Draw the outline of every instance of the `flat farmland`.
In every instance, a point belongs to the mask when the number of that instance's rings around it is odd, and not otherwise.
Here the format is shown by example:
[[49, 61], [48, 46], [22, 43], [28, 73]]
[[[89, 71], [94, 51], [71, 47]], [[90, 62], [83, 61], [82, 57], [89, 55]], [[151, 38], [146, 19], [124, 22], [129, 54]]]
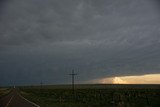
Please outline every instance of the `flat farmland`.
[[57, 85], [51, 86], [53, 85], [47, 86], [33, 86], [27, 87], [29, 86], [23, 87], [19, 87], [19, 88], [21, 95], [33, 102], [41, 106], [42, 107], [160, 107], [160, 85], [99, 85], [91, 85], [87, 84], [89, 85], [75, 85], [75, 90], [73, 91], [70, 85]]

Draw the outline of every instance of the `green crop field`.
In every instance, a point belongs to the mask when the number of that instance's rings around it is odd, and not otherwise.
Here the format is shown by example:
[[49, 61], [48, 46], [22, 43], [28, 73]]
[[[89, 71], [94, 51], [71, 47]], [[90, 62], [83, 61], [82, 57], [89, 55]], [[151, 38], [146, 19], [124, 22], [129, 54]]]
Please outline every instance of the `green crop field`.
[[142, 85], [144, 86], [138, 85], [88, 85], [77, 85], [74, 92], [73, 91], [70, 87], [71, 86], [67, 85], [65, 86], [53, 86], [33, 87], [21, 87], [19, 88], [22, 95], [26, 98], [38, 104], [42, 107], [160, 107], [160, 87], [158, 84], [157, 86], [151, 85]]

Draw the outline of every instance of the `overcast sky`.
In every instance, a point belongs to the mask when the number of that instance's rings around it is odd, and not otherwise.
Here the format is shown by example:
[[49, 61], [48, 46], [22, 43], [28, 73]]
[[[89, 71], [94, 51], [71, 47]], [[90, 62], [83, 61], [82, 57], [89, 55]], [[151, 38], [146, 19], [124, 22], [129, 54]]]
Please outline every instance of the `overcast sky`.
[[78, 75], [76, 78], [77, 83], [84, 83], [91, 80], [107, 77], [117, 76], [140, 75], [156, 73], [156, 74], [160, 73], [160, 8], [160, 4], [159, 0], [1, 0], [0, 5], [0, 79], [0, 85], [7, 85], [16, 84], [20, 85], [27, 84], [39, 84], [41, 80], [46, 84], [64, 84], [70, 82], [69, 74], [73, 68]]

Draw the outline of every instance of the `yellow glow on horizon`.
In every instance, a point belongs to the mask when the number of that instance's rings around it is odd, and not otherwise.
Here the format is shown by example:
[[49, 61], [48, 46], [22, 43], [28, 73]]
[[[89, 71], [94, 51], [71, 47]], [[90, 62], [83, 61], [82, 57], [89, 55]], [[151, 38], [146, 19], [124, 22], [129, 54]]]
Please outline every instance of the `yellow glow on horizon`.
[[148, 75], [134, 76], [125, 76], [115, 77], [105, 78], [97, 80], [93, 81], [95, 82], [98, 81], [98, 83], [108, 84], [112, 83], [110, 84], [160, 84], [160, 74], [146, 74]]
[[113, 84], [127, 84], [127, 81], [125, 81], [118, 77], [114, 77], [113, 82]]

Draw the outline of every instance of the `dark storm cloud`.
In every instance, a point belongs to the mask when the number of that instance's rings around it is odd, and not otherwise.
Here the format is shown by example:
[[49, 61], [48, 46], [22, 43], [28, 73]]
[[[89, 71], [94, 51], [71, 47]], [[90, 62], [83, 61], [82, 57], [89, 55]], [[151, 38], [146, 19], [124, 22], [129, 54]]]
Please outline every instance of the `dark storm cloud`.
[[67, 75], [71, 70], [72, 68], [79, 69], [79, 76], [77, 77], [80, 82], [86, 81], [106, 76], [123, 75], [138, 75], [150, 73], [159, 73], [160, 68], [159, 65], [160, 60], [159, 56], [160, 52], [159, 48], [160, 44], [160, 25], [158, 22], [160, 21], [159, 4], [158, 0], [131, 0], [122, 0], [124, 1], [116, 0], [87, 0], [89, 1], [81, 0], [37, 0], [8, 0], [1, 10], [0, 17], [0, 69], [1, 67], [0, 75], [2, 79], [1, 84], [5, 81], [5, 84], [9, 83], [14, 80], [14, 83], [21, 84], [29, 84], [33, 83], [35, 84], [42, 80], [48, 83], [68, 83], [69, 79]]

